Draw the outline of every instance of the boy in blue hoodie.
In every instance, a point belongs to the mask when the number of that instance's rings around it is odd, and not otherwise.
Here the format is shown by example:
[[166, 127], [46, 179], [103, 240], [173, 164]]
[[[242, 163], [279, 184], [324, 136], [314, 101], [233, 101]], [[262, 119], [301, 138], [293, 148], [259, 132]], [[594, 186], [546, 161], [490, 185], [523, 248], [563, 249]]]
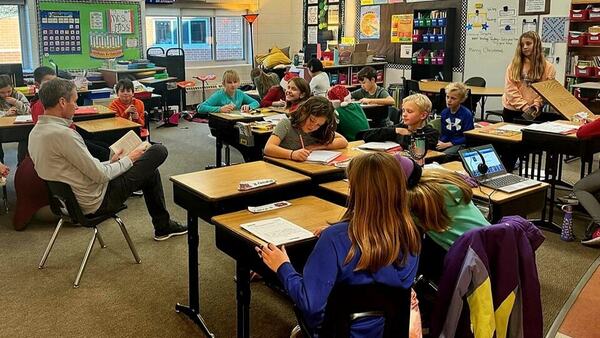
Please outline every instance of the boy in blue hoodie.
[[465, 146], [466, 140], [463, 132], [474, 129], [474, 121], [472, 112], [461, 104], [467, 99], [467, 87], [462, 83], [455, 82], [449, 84], [445, 87], [447, 108], [441, 112], [441, 129], [440, 138], [436, 147], [438, 151], [442, 151], [446, 154], [447, 160], [457, 156], [459, 150]]

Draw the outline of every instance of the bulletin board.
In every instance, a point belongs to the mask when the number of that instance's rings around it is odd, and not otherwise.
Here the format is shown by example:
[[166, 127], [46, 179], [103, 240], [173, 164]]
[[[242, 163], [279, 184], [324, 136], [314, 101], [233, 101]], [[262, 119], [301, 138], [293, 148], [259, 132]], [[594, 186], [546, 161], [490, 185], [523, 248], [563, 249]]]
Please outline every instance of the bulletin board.
[[410, 43], [392, 43], [392, 22], [393, 16], [404, 14], [413, 14], [415, 10], [441, 9], [450, 8], [456, 8], [457, 18], [457, 24], [453, 28], [455, 32], [456, 45], [454, 50], [460, 53], [454, 57], [454, 65], [455, 71], [461, 71], [464, 63], [464, 26], [462, 18], [465, 16], [465, 4], [462, 0], [412, 1], [402, 2], [386, 0], [387, 1], [376, 0], [372, 1], [368, 0], [357, 0], [356, 5], [358, 14], [367, 7], [371, 8], [378, 18], [379, 30], [376, 38], [368, 39], [361, 38], [360, 25], [360, 15], [357, 15], [356, 22], [356, 30], [355, 35], [360, 42], [369, 43], [369, 50], [374, 50], [377, 55], [385, 55], [390, 68], [395, 68], [406, 69], [410, 68], [411, 59], [402, 57], [402, 45], [410, 45]]
[[95, 69], [103, 66], [106, 59], [121, 59], [128, 60], [141, 58], [143, 54], [141, 23], [141, 12], [140, 3], [136, 1], [109, 1], [37, 0], [39, 57], [41, 64], [51, 66], [50, 61], [54, 62], [59, 68], [68, 70]]

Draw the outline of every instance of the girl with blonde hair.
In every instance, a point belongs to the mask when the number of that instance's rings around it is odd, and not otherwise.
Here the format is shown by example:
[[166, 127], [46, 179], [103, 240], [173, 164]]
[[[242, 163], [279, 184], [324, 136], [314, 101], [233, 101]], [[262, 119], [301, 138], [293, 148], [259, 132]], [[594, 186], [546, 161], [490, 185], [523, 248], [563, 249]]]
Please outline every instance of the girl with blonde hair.
[[503, 107], [503, 118], [504, 122], [513, 122], [515, 117], [521, 116], [525, 112], [524, 117], [528, 119], [536, 118], [540, 115], [543, 99], [530, 86], [532, 83], [555, 79], [556, 71], [553, 65], [545, 59], [542, 49], [540, 36], [535, 31], [530, 31], [522, 34], [520, 38], [511, 63], [506, 70], [505, 79], [505, 89], [502, 97]]
[[222, 83], [224, 87], [215, 92], [206, 100], [197, 107], [197, 112], [206, 114], [211, 113], [230, 113], [235, 110], [239, 110], [243, 112], [247, 112], [251, 110], [259, 107], [259, 103], [248, 95], [239, 89], [240, 83], [240, 78], [237, 72], [233, 70], [224, 71]]
[[[277, 274], [288, 294], [302, 313], [309, 327], [316, 328], [322, 321], [328, 297], [334, 285], [341, 283], [358, 285], [363, 284], [376, 283], [405, 288], [411, 287], [416, 274], [420, 245], [419, 232], [411, 217], [407, 202], [406, 179], [403, 171], [399, 170], [397, 162], [391, 155], [384, 153], [369, 153], [357, 157], [350, 162], [347, 171], [350, 188], [347, 210], [339, 222], [324, 229], [307, 261], [302, 275], [295, 271], [289, 260], [284, 247], [280, 249], [272, 244], [256, 249], [266, 265]], [[381, 329], [383, 323], [377, 319], [366, 319], [360, 325], [360, 329], [355, 325], [351, 328], [352, 336], [371, 336], [375, 330]]]

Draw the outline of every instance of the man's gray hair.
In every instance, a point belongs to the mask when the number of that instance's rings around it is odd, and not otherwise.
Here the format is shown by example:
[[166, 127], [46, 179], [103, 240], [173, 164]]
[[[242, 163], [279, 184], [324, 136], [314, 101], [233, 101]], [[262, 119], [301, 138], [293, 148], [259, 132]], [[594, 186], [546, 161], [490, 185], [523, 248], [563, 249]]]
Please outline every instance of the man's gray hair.
[[56, 106], [59, 102], [60, 98], [71, 99], [71, 95], [74, 88], [75, 88], [75, 84], [71, 81], [59, 78], [56, 78], [51, 80], [44, 82], [41, 86], [39, 93], [39, 98], [45, 108], [51, 108]]

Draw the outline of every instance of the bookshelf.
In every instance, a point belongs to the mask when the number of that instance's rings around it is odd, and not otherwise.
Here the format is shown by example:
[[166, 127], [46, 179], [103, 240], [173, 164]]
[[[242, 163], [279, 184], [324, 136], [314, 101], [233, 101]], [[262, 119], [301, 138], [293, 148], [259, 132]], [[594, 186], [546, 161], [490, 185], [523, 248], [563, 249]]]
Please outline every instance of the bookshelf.
[[454, 59], [456, 9], [452, 8], [447, 9], [423, 10], [419, 9], [414, 11], [413, 27], [413, 55], [411, 61], [411, 78], [414, 80], [429, 79], [435, 79], [447, 81], [452, 79], [452, 70]]
[[[327, 73], [329, 77], [331, 86], [340, 84], [350, 89], [355, 89], [361, 86], [360, 85], [357, 75], [361, 69], [367, 66], [373, 67], [377, 73], [377, 84], [382, 87], [384, 86], [385, 78], [385, 72], [386, 62], [372, 62], [374, 63], [358, 64], [349, 64], [326, 66], [324, 67], [323, 71]], [[306, 70], [305, 73], [305, 79], [310, 82], [310, 76]]]
[[567, 61], [565, 79], [565, 84], [568, 90], [591, 110], [597, 114], [600, 110], [600, 98], [598, 97], [599, 91], [595, 90], [584, 90], [572, 86], [585, 82], [596, 82], [600, 81], [600, 0], [572, 0], [569, 15], [569, 28], [567, 44]]

